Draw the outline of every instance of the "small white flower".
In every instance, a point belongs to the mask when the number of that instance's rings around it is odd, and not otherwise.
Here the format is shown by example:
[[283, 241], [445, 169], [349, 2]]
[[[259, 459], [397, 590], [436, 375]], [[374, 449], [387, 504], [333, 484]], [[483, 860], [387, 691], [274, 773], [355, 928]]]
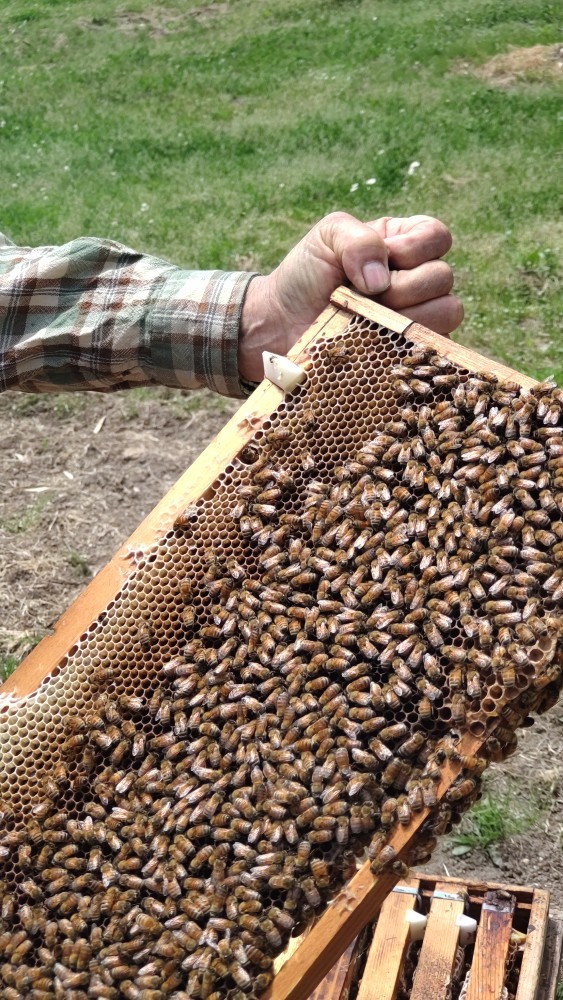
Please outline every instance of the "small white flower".
[[412, 176], [420, 166], [420, 162], [415, 160], [416, 161], [412, 161], [409, 167], [407, 172], [408, 176]]
[[350, 192], [352, 193], [358, 190], [359, 186], [359, 184], [357, 183], [353, 183], [350, 187]]
[[63, 169], [66, 173], [67, 172], [70, 170], [70, 167], [67, 165], [64, 165]]
[[371, 177], [365, 181], [366, 186], [372, 186], [376, 184], [376, 179], [375, 177]]
[[143, 202], [140, 207], [140, 211], [144, 213], [145, 211], [146, 213], [149, 209], [149, 205], [147, 203]]
[[0, 120], [0, 128], [4, 128], [6, 123], [4, 119]]

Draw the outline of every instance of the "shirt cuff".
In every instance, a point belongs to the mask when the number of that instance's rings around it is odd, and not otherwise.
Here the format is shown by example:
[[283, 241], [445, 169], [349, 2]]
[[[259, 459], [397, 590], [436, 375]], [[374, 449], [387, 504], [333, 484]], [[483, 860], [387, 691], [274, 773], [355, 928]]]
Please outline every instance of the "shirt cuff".
[[184, 271], [175, 269], [162, 283], [157, 300], [153, 301], [146, 317], [144, 334], [145, 346], [145, 367], [156, 382], [172, 387], [190, 389], [205, 386], [222, 395], [240, 398], [249, 395], [255, 386], [240, 379], [238, 371], [238, 343], [242, 309], [249, 283], [257, 274], [248, 272]]

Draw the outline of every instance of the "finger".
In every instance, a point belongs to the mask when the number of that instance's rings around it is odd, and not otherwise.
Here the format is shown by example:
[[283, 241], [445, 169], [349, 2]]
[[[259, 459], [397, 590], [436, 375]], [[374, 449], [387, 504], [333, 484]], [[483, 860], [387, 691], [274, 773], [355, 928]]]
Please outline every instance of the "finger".
[[447, 336], [461, 324], [464, 315], [462, 303], [454, 295], [448, 295], [401, 310], [401, 314], [437, 333]]
[[386, 219], [386, 234], [384, 240], [388, 253], [389, 264], [393, 268], [402, 269], [415, 267], [426, 261], [438, 259], [447, 253], [451, 246], [452, 240], [451, 234], [447, 227], [439, 220], [424, 216], [415, 216], [408, 219]]
[[346, 277], [360, 292], [367, 294], [378, 294], [388, 287], [390, 280], [387, 262], [387, 248], [381, 235], [372, 227], [345, 213], [334, 213], [325, 218], [317, 227], [317, 233], [343, 270]]
[[397, 311], [437, 298], [448, 295], [451, 291], [453, 286], [453, 274], [451, 268], [444, 261], [438, 260], [424, 263], [410, 270], [401, 270], [391, 271], [391, 283], [389, 289], [379, 297], [382, 304]]

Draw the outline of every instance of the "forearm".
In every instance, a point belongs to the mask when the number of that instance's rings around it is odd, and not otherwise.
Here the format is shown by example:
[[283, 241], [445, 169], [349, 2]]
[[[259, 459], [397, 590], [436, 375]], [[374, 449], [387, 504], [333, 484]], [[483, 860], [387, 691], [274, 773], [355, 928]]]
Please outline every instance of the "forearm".
[[246, 391], [238, 376], [237, 355], [242, 308], [251, 274], [182, 270], [158, 258], [138, 253], [113, 241], [82, 237], [61, 247], [22, 248], [0, 242], [0, 390], [12, 388], [28, 391], [61, 391], [79, 389], [106, 391], [127, 387], [158, 384], [188, 389], [207, 387], [224, 395], [243, 396]]

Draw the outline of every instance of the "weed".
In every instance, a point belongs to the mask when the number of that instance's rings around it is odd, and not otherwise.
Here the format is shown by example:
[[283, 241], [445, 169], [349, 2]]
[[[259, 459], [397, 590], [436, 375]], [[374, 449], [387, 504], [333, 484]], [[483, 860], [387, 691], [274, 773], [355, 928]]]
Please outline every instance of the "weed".
[[70, 551], [67, 560], [68, 564], [75, 569], [80, 577], [85, 578], [89, 577], [92, 574], [86, 558], [76, 551]]
[[19, 415], [24, 415], [42, 408], [44, 404], [44, 397], [39, 394], [33, 393], [23, 393], [15, 398], [13, 402], [14, 411]]
[[40, 414], [38, 413], [52, 414], [58, 419], [65, 419], [80, 412], [85, 408], [86, 400], [83, 394], [71, 393], [40, 394], [34, 393], [23, 393], [14, 399], [13, 404], [14, 411], [17, 415]]
[[129, 420], [133, 420], [138, 418], [141, 404], [155, 398], [155, 394], [158, 390], [145, 386], [141, 386], [130, 389], [124, 400], [125, 417]]
[[64, 420], [83, 411], [86, 405], [86, 398], [83, 394], [73, 393], [58, 393], [53, 396], [51, 400], [51, 410], [58, 419]]
[[9, 534], [18, 534], [27, 532], [33, 530], [39, 526], [44, 509], [49, 504], [50, 497], [47, 493], [39, 497], [28, 507], [24, 510], [14, 514], [0, 522], [0, 528], [4, 530]]
[[0, 682], [5, 681], [11, 674], [17, 665], [17, 657], [10, 654], [5, 655], [0, 655]]
[[540, 819], [541, 807], [538, 800], [523, 800], [518, 796], [516, 788], [509, 785], [505, 790], [493, 793], [490, 789], [464, 816], [458, 828], [449, 838], [453, 854], [459, 855], [467, 853], [474, 849], [486, 850], [512, 836], [523, 832], [533, 826]]
[[225, 397], [214, 395], [207, 391], [200, 391], [187, 394], [176, 393], [166, 401], [175, 417], [180, 419], [184, 418], [192, 414], [204, 411], [210, 411], [225, 415], [229, 413], [231, 409], [231, 405]]
[[16, 643], [12, 640], [9, 648], [16, 652], [8, 652], [0, 651], [0, 683], [7, 679], [25, 656], [39, 643], [44, 636], [46, 632], [34, 632], [30, 633], [22, 633], [18, 634]]

